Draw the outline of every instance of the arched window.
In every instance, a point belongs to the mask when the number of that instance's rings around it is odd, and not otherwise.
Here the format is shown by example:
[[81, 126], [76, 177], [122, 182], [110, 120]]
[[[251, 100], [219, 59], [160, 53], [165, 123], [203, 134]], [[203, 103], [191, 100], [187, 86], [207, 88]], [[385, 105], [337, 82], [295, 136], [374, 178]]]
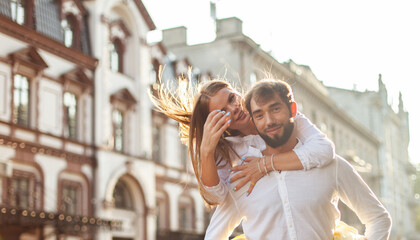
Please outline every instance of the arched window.
[[67, 180], [63, 180], [61, 183], [62, 188], [61, 191], [61, 200], [60, 211], [73, 215], [80, 214], [82, 214], [82, 207], [83, 203], [82, 196], [83, 191], [82, 188], [83, 188], [81, 183], [71, 181]]
[[116, 38], [117, 39], [114, 39], [110, 46], [110, 67], [112, 71], [122, 73], [123, 71], [123, 47], [122, 43], [120, 39]]
[[77, 37], [77, 20], [73, 15], [69, 14], [63, 19], [62, 24], [63, 31], [64, 37], [64, 44], [66, 47], [77, 48], [77, 43], [76, 45]]
[[134, 209], [133, 200], [129, 189], [127, 185], [124, 181], [120, 180], [119, 180], [115, 186], [113, 194], [113, 198], [115, 203], [115, 208], [123, 209], [132, 210]]

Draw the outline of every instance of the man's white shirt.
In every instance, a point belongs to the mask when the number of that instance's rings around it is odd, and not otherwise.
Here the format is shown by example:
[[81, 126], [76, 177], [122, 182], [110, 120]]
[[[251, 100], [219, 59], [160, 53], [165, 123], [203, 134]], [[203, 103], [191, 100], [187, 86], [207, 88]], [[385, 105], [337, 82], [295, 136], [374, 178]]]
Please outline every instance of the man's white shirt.
[[[232, 190], [239, 181], [232, 184], [227, 184], [222, 181], [218, 184], [226, 184], [226, 188], [230, 190], [224, 200], [217, 208], [212, 218], [206, 233], [205, 239], [210, 240], [228, 239], [234, 229], [241, 221], [244, 232], [248, 240], [278, 239], [297, 240], [327, 240], [333, 238], [334, 229], [340, 218], [340, 213], [337, 206], [339, 198], [356, 213], [362, 223], [366, 225], [366, 237], [370, 240], [379, 240], [388, 239], [391, 226], [389, 214], [360, 176], [348, 162], [338, 156], [330, 164], [321, 168], [315, 168], [309, 171], [292, 171], [272, 172], [258, 181], [250, 195], [246, 196], [249, 183], [236, 192]], [[258, 144], [249, 147], [248, 151], [245, 155], [261, 156], [261, 150], [265, 149], [265, 144], [258, 139], [251, 141]]]

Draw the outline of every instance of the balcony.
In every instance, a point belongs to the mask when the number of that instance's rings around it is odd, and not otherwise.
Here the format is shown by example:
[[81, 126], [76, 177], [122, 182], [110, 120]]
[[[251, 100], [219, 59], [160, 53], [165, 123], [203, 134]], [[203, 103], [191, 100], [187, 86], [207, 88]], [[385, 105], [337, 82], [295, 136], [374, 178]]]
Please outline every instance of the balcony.
[[200, 234], [191, 232], [177, 231], [163, 230], [159, 230], [157, 231], [156, 240], [165, 240], [169, 239], [174, 240], [203, 240], [204, 238], [204, 234]]

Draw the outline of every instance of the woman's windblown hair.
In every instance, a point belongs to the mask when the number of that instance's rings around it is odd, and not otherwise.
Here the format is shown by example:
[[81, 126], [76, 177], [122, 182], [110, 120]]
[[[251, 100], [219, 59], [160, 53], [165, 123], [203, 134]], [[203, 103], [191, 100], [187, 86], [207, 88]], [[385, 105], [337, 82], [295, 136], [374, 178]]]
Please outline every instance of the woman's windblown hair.
[[[189, 70], [188, 77], [182, 76], [178, 79], [178, 85], [165, 85], [160, 81], [162, 74], [162, 69], [160, 66], [159, 73], [159, 79], [158, 88], [154, 95], [149, 92], [150, 97], [158, 111], [175, 120], [179, 123], [179, 132], [182, 143], [187, 145], [195, 175], [198, 183], [200, 192], [206, 203], [210, 206], [216, 205], [216, 201], [212, 201], [212, 197], [205, 189], [201, 181], [202, 170], [200, 156], [200, 148], [202, 141], [204, 125], [209, 114], [209, 104], [210, 98], [216, 94], [220, 90], [224, 88], [233, 89], [228, 82], [221, 80], [214, 80], [208, 81], [198, 86], [191, 81], [191, 75]], [[231, 165], [231, 158], [237, 154], [231, 147], [229, 143], [222, 137], [215, 149], [215, 160], [225, 159], [227, 163]], [[219, 166], [219, 161], [215, 163]]]
[[158, 88], [156, 91], [156, 96], [149, 92], [150, 98], [153, 103], [156, 107], [158, 111], [164, 114], [168, 117], [173, 119], [179, 123], [179, 130], [180, 138], [182, 143], [188, 146], [189, 130], [194, 103], [194, 99], [195, 91], [191, 81], [191, 77], [185, 78], [187, 77], [181, 76], [178, 79], [178, 83], [177, 87], [175, 84], [165, 86], [160, 79], [162, 75], [162, 66], [159, 69], [159, 79]]

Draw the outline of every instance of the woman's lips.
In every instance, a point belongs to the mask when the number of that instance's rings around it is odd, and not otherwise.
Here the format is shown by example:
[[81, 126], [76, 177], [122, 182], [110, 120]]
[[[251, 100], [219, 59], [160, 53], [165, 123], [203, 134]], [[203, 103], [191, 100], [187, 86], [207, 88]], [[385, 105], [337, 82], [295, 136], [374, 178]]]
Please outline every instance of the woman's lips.
[[238, 116], [237, 121], [240, 120], [244, 119], [246, 115], [245, 114], [243, 111], [241, 111]]

